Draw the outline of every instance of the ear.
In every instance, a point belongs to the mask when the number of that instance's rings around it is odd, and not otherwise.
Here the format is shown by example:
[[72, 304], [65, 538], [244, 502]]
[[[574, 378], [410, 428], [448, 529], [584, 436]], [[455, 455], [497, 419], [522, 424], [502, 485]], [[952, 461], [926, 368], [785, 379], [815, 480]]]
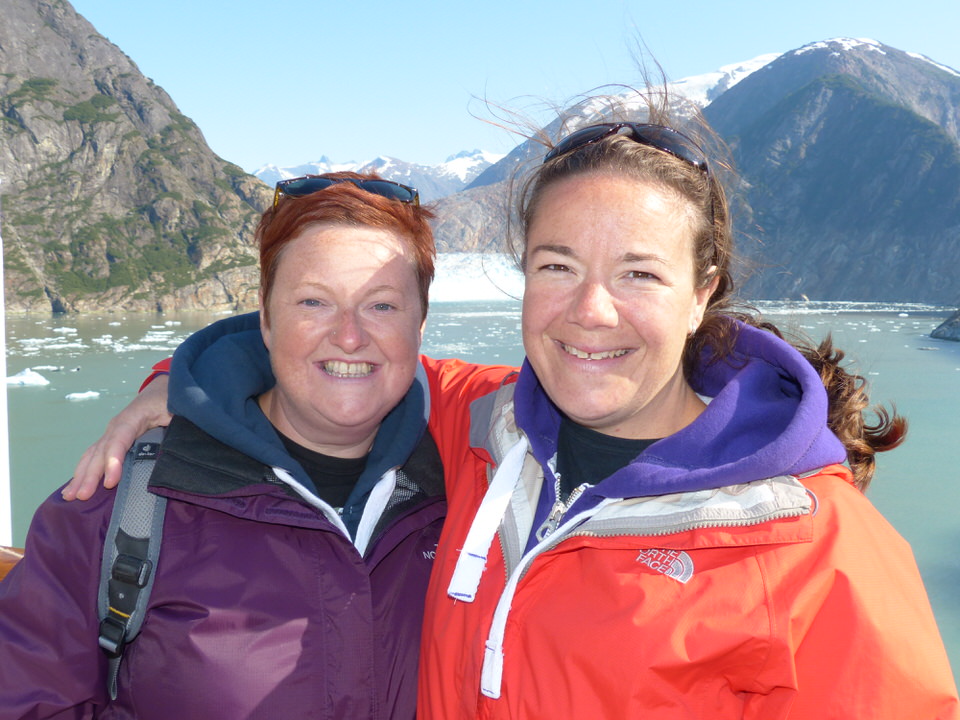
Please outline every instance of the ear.
[[267, 308], [262, 287], [261, 288], [258, 294], [259, 308], [259, 320], [261, 333], [263, 341], [269, 352], [271, 348], [271, 337], [268, 319], [267, 316]]
[[420, 326], [419, 339], [418, 348], [421, 344], [422, 346], [427, 320], [425, 317]]
[[701, 323], [710, 299], [716, 290], [719, 284], [719, 278], [716, 274], [717, 266], [712, 266], [707, 273], [712, 276], [711, 281], [706, 285], [695, 290], [695, 303], [691, 310], [690, 325], [690, 334], [694, 333]]

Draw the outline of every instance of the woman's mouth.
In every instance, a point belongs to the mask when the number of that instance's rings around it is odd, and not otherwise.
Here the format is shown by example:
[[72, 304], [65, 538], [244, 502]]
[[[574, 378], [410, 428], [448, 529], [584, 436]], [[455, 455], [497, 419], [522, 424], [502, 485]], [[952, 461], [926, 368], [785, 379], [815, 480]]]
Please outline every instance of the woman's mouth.
[[353, 363], [335, 360], [323, 362], [322, 367], [325, 373], [333, 377], [340, 378], [357, 378], [366, 377], [372, 374], [374, 366], [370, 363], [363, 362]]
[[615, 358], [626, 354], [631, 351], [628, 349], [622, 349], [588, 353], [573, 346], [562, 343], [559, 343], [561, 348], [567, 353], [579, 359], [586, 360], [599, 360]]

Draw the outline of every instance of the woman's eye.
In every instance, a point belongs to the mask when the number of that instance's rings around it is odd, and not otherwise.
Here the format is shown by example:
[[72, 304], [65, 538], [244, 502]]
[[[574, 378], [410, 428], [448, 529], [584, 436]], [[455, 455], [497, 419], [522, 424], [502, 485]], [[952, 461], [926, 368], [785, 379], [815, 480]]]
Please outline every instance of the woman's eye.
[[299, 304], [308, 307], [318, 307], [321, 305], [321, 301], [317, 299], [311, 298], [301, 300]]
[[644, 280], [656, 280], [657, 276], [651, 272], [638, 270], [634, 270], [627, 273], [627, 277], [631, 279]]
[[395, 306], [389, 303], [383, 302], [381, 303], [377, 303], [373, 305], [373, 309], [378, 312], [387, 312], [395, 309]]
[[544, 265], [539, 268], [544, 271], [555, 272], [570, 272], [570, 268], [564, 264], [556, 263], [548, 263]]

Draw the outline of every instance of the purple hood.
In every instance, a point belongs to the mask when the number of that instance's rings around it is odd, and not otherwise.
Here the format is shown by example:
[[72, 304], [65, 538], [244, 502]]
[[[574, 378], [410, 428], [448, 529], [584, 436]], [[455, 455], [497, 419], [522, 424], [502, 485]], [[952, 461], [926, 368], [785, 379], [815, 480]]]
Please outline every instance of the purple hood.
[[[783, 475], [800, 474], [847, 459], [844, 446], [827, 426], [828, 397], [817, 372], [793, 346], [768, 332], [741, 324], [733, 358], [705, 366], [691, 384], [700, 395], [712, 398], [706, 410], [686, 428], [653, 444], [630, 464], [585, 493], [574, 507], [581, 508], [597, 502], [603, 497], [637, 497], [709, 489]], [[545, 467], [556, 451], [560, 414], [546, 394], [528, 361], [524, 363], [515, 392], [515, 410], [518, 426], [528, 435], [535, 458]]]

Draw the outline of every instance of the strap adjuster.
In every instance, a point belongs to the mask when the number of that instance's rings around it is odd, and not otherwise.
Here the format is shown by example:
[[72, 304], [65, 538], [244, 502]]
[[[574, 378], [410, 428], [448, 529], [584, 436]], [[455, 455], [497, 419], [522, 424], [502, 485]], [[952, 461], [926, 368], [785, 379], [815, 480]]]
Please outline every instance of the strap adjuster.
[[100, 622], [98, 644], [106, 653], [110, 657], [118, 657], [122, 654], [126, 641], [126, 624], [112, 617], [108, 617]]
[[112, 578], [121, 582], [133, 585], [139, 588], [143, 588], [148, 582], [152, 569], [152, 565], [149, 561], [125, 554], [119, 554], [115, 560], [112, 569]]

